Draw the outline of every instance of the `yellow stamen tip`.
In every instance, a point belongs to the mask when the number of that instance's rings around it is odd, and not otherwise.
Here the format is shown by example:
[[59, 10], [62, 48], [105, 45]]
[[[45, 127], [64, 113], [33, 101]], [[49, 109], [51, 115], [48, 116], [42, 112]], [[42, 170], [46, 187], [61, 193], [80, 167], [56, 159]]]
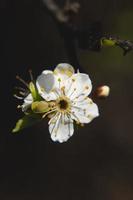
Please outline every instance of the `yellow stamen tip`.
[[72, 79], [72, 82], [75, 82], [75, 79]]
[[87, 86], [85, 86], [85, 89], [88, 90], [90, 88]]
[[62, 79], [58, 78], [58, 81], [61, 82], [61, 80]]

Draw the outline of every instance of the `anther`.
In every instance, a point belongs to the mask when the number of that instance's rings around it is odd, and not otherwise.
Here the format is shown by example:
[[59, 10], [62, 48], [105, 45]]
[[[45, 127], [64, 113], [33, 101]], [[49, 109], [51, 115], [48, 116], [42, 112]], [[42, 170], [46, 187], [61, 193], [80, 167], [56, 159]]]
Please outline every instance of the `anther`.
[[88, 90], [90, 88], [87, 86], [85, 86], [85, 89]]
[[19, 94], [25, 97], [26, 95], [26, 93], [21, 91], [19, 91]]
[[61, 80], [62, 79], [58, 78], [58, 81], [61, 82]]
[[14, 94], [13, 96], [18, 99], [22, 100], [24, 98], [19, 96], [15, 94]]
[[73, 77], [72, 82], [75, 82], [75, 79]]

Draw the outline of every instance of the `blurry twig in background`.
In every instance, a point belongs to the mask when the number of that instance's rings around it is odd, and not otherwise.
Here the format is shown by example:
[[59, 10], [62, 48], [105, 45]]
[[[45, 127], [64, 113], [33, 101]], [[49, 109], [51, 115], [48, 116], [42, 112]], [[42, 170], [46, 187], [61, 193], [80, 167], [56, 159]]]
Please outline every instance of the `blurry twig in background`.
[[69, 61], [73, 66], [81, 71], [83, 71], [83, 68], [82, 70], [78, 60], [77, 55], [75, 44], [75, 38], [76, 28], [73, 22], [73, 18], [75, 14], [77, 14], [80, 7], [79, 3], [75, 2], [76, 3], [70, 3], [70, 1], [66, 1], [66, 3], [63, 8], [61, 8], [56, 4], [54, 0], [42, 0], [42, 2], [45, 7], [51, 16], [52, 16], [56, 23], [58, 27], [60, 33], [64, 40], [65, 44], [65, 46]]
[[56, 4], [54, 0], [42, 0], [43, 3], [57, 22], [60, 23], [64, 23], [68, 24], [69, 23], [71, 19], [71, 15], [78, 13], [78, 11], [80, 7], [79, 3], [75, 2], [74, 3], [70, 3], [70, 1], [68, 0], [66, 0], [66, 3], [63, 8], [61, 8]]
[[100, 22], [97, 22], [89, 25], [88, 27], [82, 28], [77, 27], [74, 22], [74, 16], [78, 13], [80, 6], [81, 5], [77, 2], [70, 2], [70, 0], [66, 0], [66, 2], [63, 8], [60, 8], [54, 0], [42, 0], [42, 2], [43, 6], [47, 9], [48, 13], [52, 16], [56, 23], [58, 27], [60, 33], [64, 40], [65, 44], [65, 46], [69, 61], [73, 66], [83, 72], [84, 71], [79, 62], [77, 55], [76, 46], [76, 41], [80, 49], [95, 51], [99, 51], [98, 52], [105, 46], [117, 46], [123, 49], [124, 53], [122, 54], [125, 55], [130, 51], [133, 50], [133, 42], [132, 42], [128, 40], [124, 40], [120, 39], [117, 37], [105, 35], [102, 31], [102, 27]]

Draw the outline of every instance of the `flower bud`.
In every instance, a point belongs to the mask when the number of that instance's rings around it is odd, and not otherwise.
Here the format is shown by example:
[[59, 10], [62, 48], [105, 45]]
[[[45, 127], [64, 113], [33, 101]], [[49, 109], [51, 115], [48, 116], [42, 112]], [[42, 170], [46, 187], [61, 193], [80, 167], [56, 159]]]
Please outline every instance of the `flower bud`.
[[101, 86], [97, 88], [96, 92], [96, 96], [99, 98], [105, 98], [109, 96], [110, 90], [109, 86], [105, 85], [103, 86]]
[[36, 101], [32, 103], [31, 108], [34, 113], [43, 113], [48, 111], [49, 109], [48, 103], [45, 101]]

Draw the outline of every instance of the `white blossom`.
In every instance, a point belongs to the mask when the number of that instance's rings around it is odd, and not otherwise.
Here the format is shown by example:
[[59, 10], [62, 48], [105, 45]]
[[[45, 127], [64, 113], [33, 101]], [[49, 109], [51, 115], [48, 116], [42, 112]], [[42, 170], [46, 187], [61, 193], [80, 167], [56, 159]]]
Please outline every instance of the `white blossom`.
[[22, 111], [25, 112], [26, 112], [28, 108], [30, 108], [31, 105], [33, 101], [33, 98], [31, 93], [30, 92], [26, 98], [24, 98], [24, 102], [21, 107], [22, 107]]
[[[76, 121], [76, 123], [81, 124], [90, 123], [94, 118], [99, 116], [98, 106], [87, 96], [91, 93], [92, 88], [92, 84], [90, 79], [88, 75], [83, 73], [74, 73], [74, 69], [71, 65], [62, 63], [64, 64], [58, 64], [54, 71], [47, 70], [43, 71], [41, 75], [37, 78], [36, 85], [38, 92], [42, 98], [46, 101], [50, 102], [54, 102], [54, 106], [52, 106], [51, 110], [43, 115], [43, 118], [49, 114], [53, 114], [49, 122], [49, 130], [51, 137], [53, 141], [57, 141], [61, 143], [66, 141], [73, 135], [74, 131], [73, 122]], [[24, 107], [29, 105], [32, 101], [31, 96], [25, 100]]]

